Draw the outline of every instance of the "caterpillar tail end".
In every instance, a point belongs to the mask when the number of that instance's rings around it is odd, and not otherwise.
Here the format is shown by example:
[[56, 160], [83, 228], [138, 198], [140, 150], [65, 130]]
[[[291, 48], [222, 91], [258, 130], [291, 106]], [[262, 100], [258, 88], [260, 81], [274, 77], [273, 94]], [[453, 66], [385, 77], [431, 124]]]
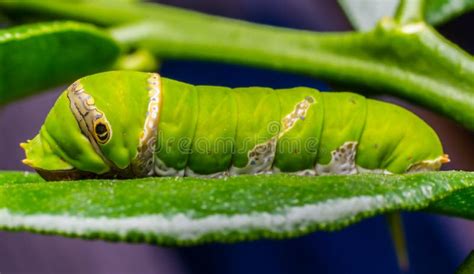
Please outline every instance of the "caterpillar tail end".
[[429, 171], [435, 171], [440, 169], [442, 165], [450, 162], [450, 159], [448, 154], [444, 154], [432, 160], [427, 160], [414, 164], [408, 168], [407, 173], [411, 173]]
[[444, 155], [440, 157], [440, 163], [443, 164], [449, 163], [451, 161], [448, 154], [442, 154]]

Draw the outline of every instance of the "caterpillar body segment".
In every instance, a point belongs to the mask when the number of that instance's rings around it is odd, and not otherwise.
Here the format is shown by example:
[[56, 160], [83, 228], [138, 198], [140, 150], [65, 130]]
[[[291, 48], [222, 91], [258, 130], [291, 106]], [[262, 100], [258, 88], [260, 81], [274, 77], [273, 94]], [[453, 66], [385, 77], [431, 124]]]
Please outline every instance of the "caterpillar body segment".
[[[270, 88], [264, 88], [258, 87], [253, 89], [243, 88], [236, 88], [234, 94], [238, 108], [238, 120], [235, 137], [235, 143], [231, 169], [229, 170], [230, 174], [237, 175], [241, 174], [256, 173], [271, 170], [276, 147], [276, 136], [280, 129], [280, 104], [279, 97]], [[259, 121], [259, 123], [251, 123], [248, 121]], [[259, 125], [267, 125], [262, 127]]]
[[194, 86], [161, 77], [157, 74], [125, 71], [114, 71], [94, 75], [78, 80], [62, 94], [48, 116], [38, 135], [32, 140], [22, 144], [27, 156], [24, 162], [34, 168], [44, 177], [51, 180], [104, 177], [129, 178], [152, 176], [190, 176], [217, 177], [266, 173], [293, 173], [302, 175], [353, 174], [364, 172], [399, 173], [438, 169], [448, 159], [435, 132], [417, 116], [398, 106], [365, 98], [353, 93], [321, 93], [317, 90], [303, 87], [279, 90], [257, 87], [231, 89], [226, 87]]

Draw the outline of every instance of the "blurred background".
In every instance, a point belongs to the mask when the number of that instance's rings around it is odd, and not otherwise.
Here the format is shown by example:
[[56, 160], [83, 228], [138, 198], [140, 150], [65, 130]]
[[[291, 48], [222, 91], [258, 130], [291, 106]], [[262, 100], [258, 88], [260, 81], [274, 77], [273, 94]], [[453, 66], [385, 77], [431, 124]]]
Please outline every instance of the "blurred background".
[[[26, 233], [0, 232], [0, 273], [177, 273], [236, 273], [399, 273], [394, 250], [384, 216], [368, 219], [341, 231], [329, 233], [316, 233], [290, 240], [264, 240], [234, 244], [213, 244], [184, 248], [164, 248], [143, 244], [127, 244], [80, 240]], [[312, 0], [235, 0], [231, 1], [215, 0], [164, 0], [158, 2], [218, 15], [278, 26], [319, 31], [349, 31], [351, 27], [336, 1]], [[424, 213], [403, 213], [411, 267], [409, 273], [452, 273], [474, 246], [474, 222]], [[224, 85], [232, 87], [257, 85], [278, 88], [298, 86], [307, 86], [330, 91], [331, 86], [312, 78], [276, 72], [213, 63], [175, 61], [162, 63], [161, 75], [194, 84]], [[65, 86], [7, 106], [0, 110], [0, 169], [27, 170], [21, 163], [23, 156], [18, 144], [36, 134], [57, 97]], [[450, 121], [431, 112], [390, 97], [382, 98], [400, 104], [414, 111], [436, 129], [452, 161], [445, 169], [474, 170], [474, 135]], [[474, 53], [474, 37], [471, 32], [474, 21], [474, 12], [458, 18], [439, 28], [444, 35], [472, 54]]]

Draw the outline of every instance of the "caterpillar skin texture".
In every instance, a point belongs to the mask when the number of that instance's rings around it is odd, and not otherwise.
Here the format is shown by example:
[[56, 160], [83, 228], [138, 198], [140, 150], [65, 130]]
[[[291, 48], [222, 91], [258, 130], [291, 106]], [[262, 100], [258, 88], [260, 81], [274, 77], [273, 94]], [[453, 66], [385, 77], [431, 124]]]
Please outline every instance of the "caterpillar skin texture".
[[284, 172], [302, 175], [353, 174], [366, 172], [389, 173], [400, 173], [439, 169], [448, 159], [436, 134], [426, 123], [410, 112], [395, 105], [365, 98], [352, 92], [322, 93], [314, 89], [301, 87], [277, 90], [259, 87], [233, 89], [213, 86], [194, 86], [161, 77], [152, 73], [114, 71], [89, 76], [78, 80], [61, 95], [48, 115], [38, 135], [33, 139], [21, 144], [27, 154], [24, 163], [34, 168], [47, 180], [66, 180], [86, 178], [133, 178], [149, 176], [191, 176], [218, 177], [245, 174], [275, 173]]

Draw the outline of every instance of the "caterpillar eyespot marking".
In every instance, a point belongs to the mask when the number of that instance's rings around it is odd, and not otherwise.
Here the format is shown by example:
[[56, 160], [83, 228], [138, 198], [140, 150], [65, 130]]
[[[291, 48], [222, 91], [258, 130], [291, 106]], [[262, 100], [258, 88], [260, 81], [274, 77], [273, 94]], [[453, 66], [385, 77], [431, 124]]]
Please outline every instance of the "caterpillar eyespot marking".
[[231, 89], [226, 87], [194, 86], [162, 77], [157, 74], [126, 71], [112, 71], [82, 78], [69, 87], [53, 107], [38, 135], [32, 140], [22, 145], [27, 155], [24, 163], [33, 167], [48, 180], [87, 178], [130, 178], [152, 176], [187, 176], [217, 178], [247, 174], [290, 173], [305, 176], [334, 174], [381, 173], [400, 173], [436, 170], [449, 161], [435, 132], [422, 120], [410, 112], [398, 106], [374, 100], [352, 93], [322, 93], [314, 89], [303, 87], [279, 90], [257, 87]]

